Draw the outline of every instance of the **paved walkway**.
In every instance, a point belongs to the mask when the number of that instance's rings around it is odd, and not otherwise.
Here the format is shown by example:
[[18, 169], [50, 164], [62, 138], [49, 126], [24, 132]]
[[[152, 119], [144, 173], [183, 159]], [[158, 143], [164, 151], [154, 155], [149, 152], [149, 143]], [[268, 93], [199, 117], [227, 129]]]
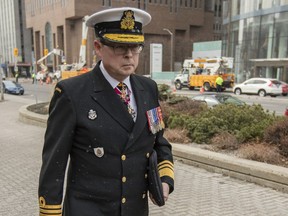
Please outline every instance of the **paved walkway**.
[[[151, 205], [150, 216], [288, 216], [288, 194], [280, 192], [253, 184], [223, 176], [221, 174], [211, 173], [204, 170], [183, 164], [175, 160], [176, 181], [175, 191], [169, 198], [167, 205], [161, 208]], [[18, 111], [20, 107], [27, 104], [35, 103], [20, 96], [5, 95], [5, 101], [0, 103], [0, 162], [1, 166], [0, 173], [0, 216], [38, 216], [38, 206], [37, 191], [38, 177], [41, 161], [41, 154], [45, 129], [40, 127], [25, 124], [18, 121]]]

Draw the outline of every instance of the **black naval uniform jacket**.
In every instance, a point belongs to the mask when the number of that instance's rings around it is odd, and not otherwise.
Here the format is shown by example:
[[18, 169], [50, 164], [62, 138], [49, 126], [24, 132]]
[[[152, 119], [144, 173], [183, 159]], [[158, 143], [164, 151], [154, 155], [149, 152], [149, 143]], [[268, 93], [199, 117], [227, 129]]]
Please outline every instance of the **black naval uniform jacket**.
[[[163, 136], [163, 129], [155, 134], [150, 132], [146, 115], [146, 111], [159, 107], [157, 84], [149, 78], [133, 74], [130, 79], [137, 104], [137, 119], [135, 123], [119, 97], [101, 72], [98, 64], [92, 71], [79, 76], [60, 81], [56, 86], [54, 94], [49, 107], [49, 115], [42, 156], [43, 163], [41, 169], [39, 181], [39, 194], [40, 216], [121, 216], [148, 216], [147, 181], [147, 168], [149, 155], [154, 148], [158, 155], [158, 163], [161, 180], [168, 183], [172, 192], [174, 183], [173, 160], [171, 150], [171, 146]], [[65, 171], [68, 163], [67, 182], [64, 184]], [[64, 202], [62, 203], [64, 187], [65, 194]]]

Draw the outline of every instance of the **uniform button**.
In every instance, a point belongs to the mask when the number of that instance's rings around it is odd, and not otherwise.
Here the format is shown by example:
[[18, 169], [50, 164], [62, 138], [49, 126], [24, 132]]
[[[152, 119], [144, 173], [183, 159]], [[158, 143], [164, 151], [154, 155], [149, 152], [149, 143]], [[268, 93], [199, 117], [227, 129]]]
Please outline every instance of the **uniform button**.
[[126, 181], [126, 177], [124, 175], [122, 178], [122, 182], [125, 183]]
[[142, 198], [145, 199], [146, 195], [146, 193], [143, 193]]
[[148, 153], [147, 152], [146, 157], [149, 158], [150, 154]]
[[126, 202], [126, 198], [122, 198], [122, 203], [124, 204]]
[[147, 179], [148, 175], [146, 172], [144, 176], [145, 178], [146, 179]]
[[124, 162], [126, 159], [126, 155], [122, 155], [121, 158]]

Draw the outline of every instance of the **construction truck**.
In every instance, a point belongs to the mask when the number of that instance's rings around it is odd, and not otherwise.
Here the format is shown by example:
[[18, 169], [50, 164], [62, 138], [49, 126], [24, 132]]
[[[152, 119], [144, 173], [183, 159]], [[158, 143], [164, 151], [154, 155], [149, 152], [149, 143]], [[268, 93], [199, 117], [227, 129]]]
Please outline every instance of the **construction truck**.
[[[233, 65], [233, 58], [227, 57], [222, 57], [220, 58], [208, 58], [190, 59], [186, 59], [183, 63], [183, 67], [182, 71], [185, 71], [188, 76], [188, 86], [190, 90], [197, 88], [202, 88], [206, 91], [210, 91], [216, 89], [216, 79], [220, 73], [224, 81], [222, 86], [222, 90], [225, 90], [227, 88], [232, 88], [234, 84], [234, 74], [232, 73]], [[176, 89], [181, 89], [182, 83], [180, 87], [179, 82], [175, 82]]]
[[[53, 49], [53, 50], [49, 52], [37, 61], [36, 63], [40, 66], [41, 70], [42, 71], [39, 71], [36, 75], [36, 79], [42, 81], [48, 77], [49, 78], [51, 77], [47, 75], [49, 75], [48, 68], [44, 63], [44, 60], [48, 58], [49, 56], [54, 55], [62, 57], [63, 55], [63, 50], [56, 48]], [[52, 76], [51, 78], [53, 78]]]
[[86, 63], [86, 48], [87, 40], [88, 28], [86, 25], [87, 20], [89, 17], [87, 14], [82, 20], [82, 40], [80, 48], [79, 58], [78, 63], [68, 64], [64, 63], [63, 65], [60, 65], [61, 75], [62, 79], [68, 79], [66, 78], [77, 76], [81, 74], [85, 73], [89, 71], [89, 69], [85, 67]]
[[[62, 64], [57, 66], [57, 69], [52, 76], [58, 80], [60, 79], [68, 79], [66, 78], [77, 76], [84, 73], [89, 72], [87, 71], [91, 70], [85, 67], [86, 63], [86, 46], [87, 40], [88, 28], [86, 25], [87, 20], [89, 17], [87, 14], [82, 20], [82, 40], [81, 44], [80, 49], [79, 59], [77, 63], [68, 64], [65, 62]], [[51, 55], [54, 54], [59, 56], [63, 59], [65, 57], [62, 50], [58, 49], [53, 49], [53, 50], [43, 57], [37, 61], [37, 64], [39, 64], [41, 68], [41, 70], [38, 75], [37, 77], [46, 77], [47, 75], [47, 71], [48, 69], [46, 65], [44, 65], [43, 61]]]
[[189, 87], [189, 70], [185, 68], [182, 68], [181, 72], [179, 74], [178, 73], [174, 79], [175, 88], [178, 90], [180, 90], [184, 87]]

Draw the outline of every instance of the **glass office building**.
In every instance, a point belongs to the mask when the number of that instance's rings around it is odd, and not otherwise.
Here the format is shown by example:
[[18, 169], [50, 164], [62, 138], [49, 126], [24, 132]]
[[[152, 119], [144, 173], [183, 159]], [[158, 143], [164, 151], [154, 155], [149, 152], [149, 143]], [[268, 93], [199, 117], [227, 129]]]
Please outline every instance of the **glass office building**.
[[234, 63], [236, 79], [236, 82], [239, 83], [249, 78], [256, 77], [276, 78], [288, 82], [288, 0], [223, 0], [223, 23], [224, 31], [222, 47], [222, 56], [234, 57]]

